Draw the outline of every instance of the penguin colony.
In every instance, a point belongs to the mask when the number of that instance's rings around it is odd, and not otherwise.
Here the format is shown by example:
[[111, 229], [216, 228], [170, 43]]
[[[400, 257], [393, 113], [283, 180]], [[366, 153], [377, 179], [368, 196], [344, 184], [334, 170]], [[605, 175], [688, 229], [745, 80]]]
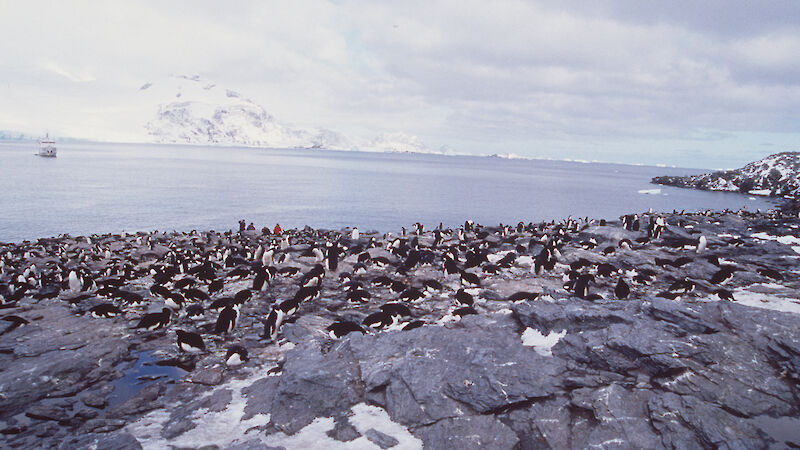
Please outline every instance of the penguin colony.
[[[73, 238], [66, 236], [16, 244], [0, 244], [0, 336], [30, 325], [30, 302], [61, 302], [89, 320], [114, 320], [134, 333], [172, 339], [179, 357], [191, 360], [214, 354], [230, 367], [242, 365], [265, 348], [291, 340], [285, 330], [308, 330], [321, 339], [340, 339], [351, 333], [404, 332], [426, 326], [448, 326], [469, 315], [507, 312], [509, 302], [538, 301], [574, 297], [587, 301], [632, 301], [656, 296], [675, 300], [715, 296], [724, 301], [736, 301], [732, 288], [739, 282], [796, 282], [796, 273], [748, 261], [746, 249], [758, 246], [753, 238], [723, 234], [703, 234], [695, 228], [710, 229], [721, 219], [785, 226], [798, 220], [778, 213], [722, 212], [625, 215], [618, 221], [579, 219], [488, 227], [469, 221], [458, 227], [426, 230], [419, 222], [399, 235], [360, 232], [356, 229], [339, 232], [309, 229], [284, 231], [281, 235], [225, 232], [144, 233]], [[245, 334], [252, 336], [257, 329], [260, 339], [244, 341]]]

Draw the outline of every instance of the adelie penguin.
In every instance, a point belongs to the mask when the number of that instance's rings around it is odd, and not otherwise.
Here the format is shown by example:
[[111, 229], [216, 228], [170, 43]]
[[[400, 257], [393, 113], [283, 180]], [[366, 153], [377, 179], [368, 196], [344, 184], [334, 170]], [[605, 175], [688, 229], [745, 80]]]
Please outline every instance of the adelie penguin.
[[248, 352], [246, 348], [241, 345], [235, 344], [228, 347], [226, 354], [226, 366], [230, 367], [237, 366], [249, 361]]
[[339, 339], [348, 334], [354, 332], [359, 332], [365, 335], [365, 332], [363, 328], [355, 322], [342, 320], [338, 320], [326, 328], [329, 333], [329, 335], [332, 339]]
[[621, 278], [620, 278], [617, 283], [615, 287], [615, 295], [617, 299], [627, 299], [630, 293], [630, 288], [628, 284]]
[[177, 346], [182, 351], [190, 353], [199, 353], [205, 351], [206, 349], [204, 342], [200, 334], [181, 330], [176, 330], [177, 338]]
[[145, 328], [151, 331], [167, 326], [169, 324], [172, 312], [170, 309], [165, 307], [161, 312], [145, 314], [134, 328]]
[[217, 334], [223, 334], [231, 332], [234, 329], [238, 315], [238, 311], [233, 306], [228, 305], [221, 311], [216, 322], [214, 332]]
[[102, 303], [95, 306], [89, 309], [89, 311], [92, 316], [98, 318], [110, 318], [124, 313], [118, 307], [110, 303]]
[[336, 272], [338, 268], [339, 258], [339, 249], [337, 243], [329, 243], [326, 247], [326, 251], [325, 260], [327, 265], [327, 269], [331, 272]]

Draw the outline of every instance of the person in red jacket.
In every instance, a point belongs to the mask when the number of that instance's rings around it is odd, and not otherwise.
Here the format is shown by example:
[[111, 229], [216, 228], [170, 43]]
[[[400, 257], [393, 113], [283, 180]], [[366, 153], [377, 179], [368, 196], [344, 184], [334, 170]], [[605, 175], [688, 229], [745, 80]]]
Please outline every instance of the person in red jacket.
[[273, 230], [273, 233], [275, 234], [279, 234], [283, 231], [282, 230], [279, 224], [276, 224], [276, 225]]

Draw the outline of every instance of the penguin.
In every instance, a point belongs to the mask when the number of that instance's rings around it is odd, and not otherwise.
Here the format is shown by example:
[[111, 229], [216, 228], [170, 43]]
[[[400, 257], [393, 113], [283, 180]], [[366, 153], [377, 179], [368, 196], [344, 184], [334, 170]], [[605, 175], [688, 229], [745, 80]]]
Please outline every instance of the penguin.
[[526, 300], [532, 301], [537, 299], [540, 294], [532, 292], [520, 291], [509, 296], [507, 300], [514, 302]]
[[620, 277], [615, 287], [615, 294], [616, 298], [621, 300], [625, 299], [629, 296], [630, 292], [630, 288], [628, 284]]
[[220, 313], [216, 322], [214, 330], [215, 334], [226, 334], [230, 332], [234, 329], [238, 315], [237, 309], [229, 305], [222, 309]]
[[698, 239], [698, 243], [696, 249], [696, 253], [699, 254], [703, 253], [706, 250], [707, 246], [707, 238], [703, 235], [701, 235]]
[[239, 344], [235, 344], [228, 347], [226, 354], [226, 366], [230, 367], [237, 366], [249, 361], [248, 352], [246, 348]]
[[269, 249], [265, 250], [261, 258], [261, 260], [262, 266], [266, 267], [271, 265], [273, 264], [274, 248], [270, 247]]
[[339, 248], [336, 242], [327, 244], [326, 257], [327, 267], [330, 272], [336, 272], [338, 268], [339, 258]]
[[261, 320], [264, 326], [264, 332], [263, 337], [269, 337], [273, 341], [277, 341], [277, 335], [283, 318], [283, 314], [277, 307], [273, 307], [265, 320]]
[[346, 297], [347, 301], [354, 304], [360, 304], [368, 302], [371, 298], [371, 294], [367, 291], [362, 289], [356, 289], [347, 292]]
[[209, 284], [208, 289], [209, 294], [213, 294], [220, 291], [224, 288], [224, 280], [222, 279], [215, 279]]
[[574, 292], [576, 296], [582, 299], [586, 299], [589, 293], [588, 289], [589, 283], [594, 281], [594, 277], [589, 274], [582, 274], [577, 277], [574, 284]]
[[321, 295], [321, 288], [317, 286], [310, 286], [308, 287], [303, 287], [299, 289], [293, 298], [293, 301], [297, 302], [298, 304], [307, 301], [313, 300], [317, 298]]
[[320, 286], [324, 277], [325, 273], [324, 267], [320, 264], [317, 264], [309, 270], [300, 280], [300, 286], [304, 288], [307, 287], [316, 287]]
[[367, 327], [378, 330], [391, 326], [397, 323], [399, 317], [385, 311], [378, 311], [370, 314], [363, 319], [362, 324]]
[[450, 257], [445, 257], [444, 264], [444, 276], [452, 275], [460, 273], [460, 269], [454, 260], [449, 258]]
[[438, 281], [434, 279], [427, 279], [422, 281], [423, 285], [423, 286], [426, 291], [429, 292], [441, 291], [443, 288], [442, 284]]
[[735, 299], [732, 292], [726, 289], [720, 288], [713, 291], [713, 293], [717, 295], [721, 300], [724, 300], [735, 301]]
[[413, 287], [409, 287], [403, 291], [399, 294], [398, 299], [408, 301], [414, 301], [423, 298], [424, 294], [418, 289]]
[[467, 315], [476, 315], [479, 313], [471, 306], [463, 306], [452, 311], [452, 315], [462, 318]]
[[151, 331], [167, 326], [170, 320], [172, 312], [170, 309], [165, 307], [161, 312], [145, 314], [134, 328], [138, 329], [141, 328], [145, 328]]
[[326, 328], [329, 333], [329, 336], [333, 339], [339, 339], [348, 334], [354, 332], [359, 332], [365, 335], [365, 330], [361, 326], [354, 322], [342, 320], [338, 320]]
[[414, 320], [404, 325], [401, 330], [403, 331], [407, 331], [422, 327], [425, 323], [424, 321], [420, 320]]
[[198, 353], [203, 352], [207, 349], [200, 334], [178, 329], [180, 330], [176, 330], [177, 338], [177, 346], [181, 351], [191, 353]]
[[733, 278], [733, 274], [736, 269], [731, 266], [721, 266], [721, 268], [714, 274], [710, 280], [712, 284], [724, 284], [728, 282]]
[[460, 271], [460, 277], [462, 285], [480, 287], [481, 283], [480, 279], [476, 274], [464, 271]]
[[118, 307], [110, 303], [102, 303], [93, 307], [89, 311], [92, 316], [96, 318], [109, 318], [114, 317], [120, 314], [125, 314]]
[[71, 291], [76, 293], [81, 291], [83, 287], [83, 282], [82, 277], [79, 276], [76, 270], [71, 270], [68, 276], [68, 286]]
[[474, 299], [472, 295], [468, 293], [461, 287], [454, 295], [454, 299], [461, 305], [466, 306], [472, 306], [474, 303]]
[[397, 302], [389, 302], [381, 305], [380, 310], [399, 317], [404, 316], [411, 316], [411, 310], [405, 304]]
[[192, 320], [201, 320], [204, 316], [204, 309], [202, 305], [196, 303], [187, 306], [185, 311], [188, 318]]
[[170, 293], [165, 300], [165, 306], [175, 311], [182, 309], [185, 301], [184, 297], [180, 293], [174, 292], [170, 292]]
[[358, 241], [360, 238], [360, 233], [357, 227], [354, 227], [351, 232], [351, 239], [354, 241]]

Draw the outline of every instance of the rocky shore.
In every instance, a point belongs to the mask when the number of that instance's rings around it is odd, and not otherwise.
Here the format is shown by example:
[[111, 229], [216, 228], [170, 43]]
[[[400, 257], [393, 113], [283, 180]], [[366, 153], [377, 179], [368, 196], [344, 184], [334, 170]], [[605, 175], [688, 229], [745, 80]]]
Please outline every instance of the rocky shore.
[[687, 188], [716, 191], [733, 192], [782, 198], [787, 200], [783, 206], [795, 212], [800, 212], [800, 152], [784, 152], [771, 155], [758, 161], [752, 162], [740, 168], [690, 176], [662, 176], [653, 178], [651, 183]]
[[[56, 238], [0, 246], [0, 447], [9, 448], [479, 448], [795, 448], [800, 446], [800, 225], [796, 214], [739, 212], [628, 215], [618, 221], [572, 220], [550, 223], [485, 226], [468, 223], [456, 229], [423, 230], [397, 235], [309, 229], [285, 231], [280, 235], [245, 232], [148, 233]], [[301, 284], [313, 289], [273, 330], [269, 318], [302, 290]], [[177, 346], [177, 329], [199, 334], [205, 348], [195, 354]], [[219, 331], [219, 315], [235, 309], [237, 322], [231, 331]], [[168, 309], [164, 325], [148, 331], [144, 318]], [[339, 338], [330, 330], [333, 323], [349, 323], [361, 328]], [[234, 345], [248, 350], [244, 363], [229, 357]]]

